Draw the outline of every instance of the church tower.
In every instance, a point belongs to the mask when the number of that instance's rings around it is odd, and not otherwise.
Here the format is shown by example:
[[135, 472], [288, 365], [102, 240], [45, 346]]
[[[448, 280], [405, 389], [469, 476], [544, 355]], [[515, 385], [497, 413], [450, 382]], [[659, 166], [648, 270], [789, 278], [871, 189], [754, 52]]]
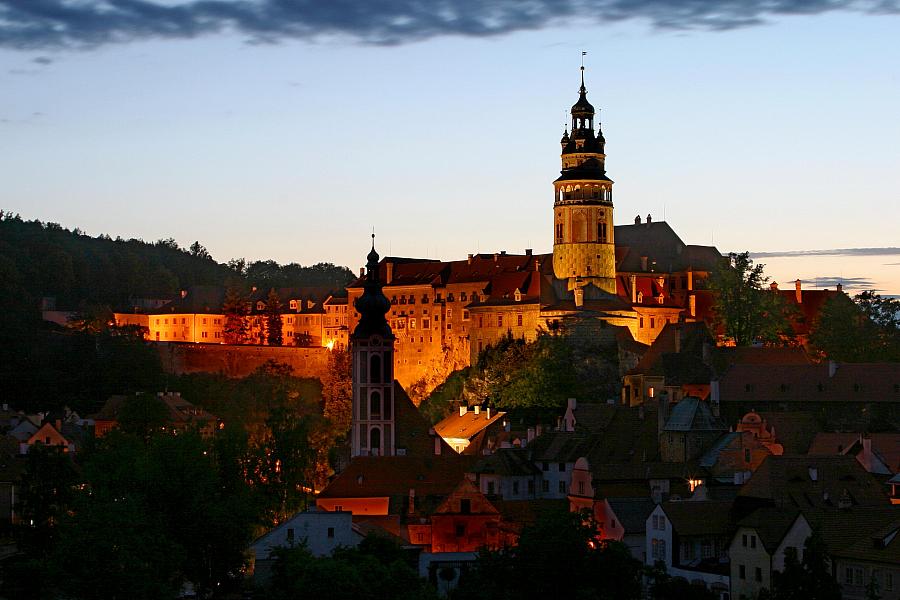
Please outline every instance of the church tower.
[[373, 233], [373, 247], [368, 255], [367, 270], [363, 293], [354, 303], [360, 319], [350, 338], [352, 357], [352, 456], [391, 456], [395, 454], [395, 432], [393, 385], [393, 355], [395, 338], [385, 316], [391, 308], [390, 301], [384, 296], [378, 274], [379, 256], [375, 250]]
[[562, 138], [562, 169], [560, 177], [555, 180], [553, 268], [556, 278], [567, 280], [567, 288], [571, 290], [591, 283], [600, 289], [612, 294], [616, 294], [616, 283], [612, 188], [613, 181], [607, 177], [605, 170], [605, 142], [598, 120], [596, 134], [594, 130], [595, 109], [586, 98], [587, 92], [584, 82], [584, 69], [582, 65], [579, 99], [571, 108], [571, 135], [567, 128]]

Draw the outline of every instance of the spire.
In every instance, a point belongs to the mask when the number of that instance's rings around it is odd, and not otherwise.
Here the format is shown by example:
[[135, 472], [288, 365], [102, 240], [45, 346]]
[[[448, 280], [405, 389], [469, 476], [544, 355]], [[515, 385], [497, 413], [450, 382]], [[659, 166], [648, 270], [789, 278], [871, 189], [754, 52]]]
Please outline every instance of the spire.
[[360, 316], [360, 320], [353, 333], [353, 338], [364, 338], [374, 335], [379, 335], [385, 338], [392, 338], [393, 334], [385, 317], [386, 313], [390, 311], [390, 302], [383, 292], [379, 276], [379, 255], [375, 249], [374, 242], [375, 234], [372, 233], [372, 247], [367, 257], [367, 272], [363, 286], [364, 290], [362, 295], [353, 303]]

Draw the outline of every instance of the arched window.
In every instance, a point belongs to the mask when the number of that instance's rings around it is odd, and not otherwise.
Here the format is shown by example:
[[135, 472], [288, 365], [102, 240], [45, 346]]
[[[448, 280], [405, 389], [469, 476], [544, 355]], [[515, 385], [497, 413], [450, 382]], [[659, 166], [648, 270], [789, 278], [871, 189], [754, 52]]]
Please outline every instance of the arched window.
[[381, 430], [377, 427], [373, 427], [369, 433], [369, 445], [370, 453], [374, 456], [381, 455]]
[[382, 411], [381, 402], [381, 394], [377, 391], [373, 391], [370, 396], [370, 418], [375, 419], [380, 419]]
[[584, 213], [576, 213], [574, 216], [572, 226], [572, 241], [577, 243], [587, 241], [587, 222]]
[[380, 354], [373, 354], [370, 359], [370, 383], [381, 383], [382, 381], [381, 358]]

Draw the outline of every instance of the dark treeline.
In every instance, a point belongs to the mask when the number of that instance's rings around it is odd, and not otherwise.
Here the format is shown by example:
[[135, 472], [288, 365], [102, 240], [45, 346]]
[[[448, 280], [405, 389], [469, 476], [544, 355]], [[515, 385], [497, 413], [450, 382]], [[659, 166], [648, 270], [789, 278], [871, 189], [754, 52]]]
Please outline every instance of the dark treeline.
[[32, 305], [44, 297], [54, 297], [59, 308], [67, 310], [77, 308], [83, 303], [109, 305], [114, 308], [128, 308], [134, 298], [168, 298], [193, 285], [225, 285], [229, 281], [240, 277], [246, 285], [263, 288], [280, 287], [324, 287], [343, 288], [354, 276], [348, 268], [326, 263], [305, 267], [295, 263], [280, 265], [272, 260], [249, 262], [244, 259], [233, 259], [226, 264], [216, 262], [198, 241], [183, 249], [171, 238], [150, 243], [139, 239], [112, 238], [106, 234], [91, 238], [78, 229], [70, 230], [58, 224], [23, 220], [20, 216], [0, 211], [0, 279], [5, 287], [15, 285], [19, 294], [25, 294]]

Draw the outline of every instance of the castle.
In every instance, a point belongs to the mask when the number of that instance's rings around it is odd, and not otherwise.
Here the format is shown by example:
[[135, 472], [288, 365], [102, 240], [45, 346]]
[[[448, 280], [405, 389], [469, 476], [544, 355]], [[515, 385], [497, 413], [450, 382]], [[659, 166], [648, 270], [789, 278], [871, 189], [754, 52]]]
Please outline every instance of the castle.
[[[504, 251], [492, 254], [470, 254], [466, 259], [454, 261], [392, 257], [381, 258], [378, 275], [391, 306], [387, 318], [396, 336], [396, 378], [407, 387], [432, 375], [439, 381], [450, 371], [472, 364], [480, 351], [507, 334], [533, 341], [540, 329], [555, 330], [571, 317], [588, 318], [627, 328], [634, 340], [650, 345], [668, 322], [701, 320], [708, 317], [712, 299], [705, 286], [721, 255], [714, 247], [685, 244], [667, 223], [637, 217], [632, 225], [614, 226], [613, 182], [606, 173], [605, 141], [595, 109], [588, 100], [583, 68], [578, 100], [571, 108], [571, 123], [561, 138], [561, 172], [554, 182], [552, 254], [509, 254]], [[349, 307], [364, 292], [364, 276], [348, 287]], [[360, 316], [357, 311], [349, 310], [348, 327], [352, 332]]]

